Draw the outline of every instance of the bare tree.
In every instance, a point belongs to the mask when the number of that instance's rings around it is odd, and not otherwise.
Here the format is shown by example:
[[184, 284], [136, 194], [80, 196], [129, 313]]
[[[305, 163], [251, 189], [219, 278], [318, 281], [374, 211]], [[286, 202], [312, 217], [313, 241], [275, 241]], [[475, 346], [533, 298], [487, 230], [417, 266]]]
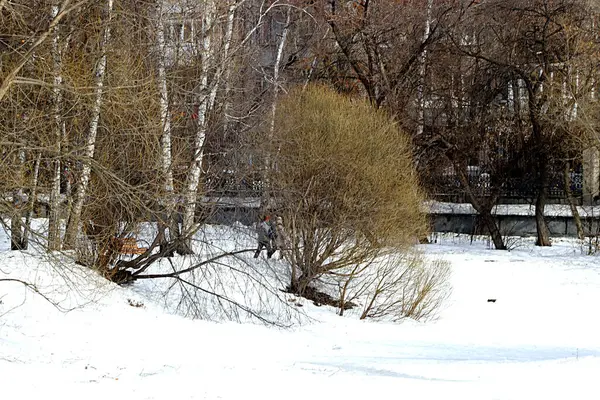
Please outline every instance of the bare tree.
[[411, 95], [417, 91], [417, 109], [422, 110], [421, 101], [423, 94], [423, 79], [425, 74], [426, 52], [427, 48], [441, 37], [440, 27], [444, 24], [451, 24], [453, 5], [442, 3], [435, 5], [429, 1], [423, 8], [423, 2], [411, 1], [400, 4], [394, 1], [344, 3], [346, 2], [330, 1], [323, 6], [337, 46], [349, 70], [347, 74], [343, 63], [338, 64], [341, 73], [356, 80], [362, 91], [375, 107], [385, 105], [394, 114], [403, 110], [415, 98]]
[[215, 59], [215, 24], [217, 16], [217, 9], [214, 0], [209, 0], [204, 3], [202, 26], [201, 49], [200, 56], [202, 61], [198, 87], [195, 94], [196, 98], [195, 102], [198, 106], [195, 133], [192, 148], [192, 157], [189, 167], [183, 192], [184, 204], [182, 228], [184, 235], [188, 237], [188, 251], [192, 253], [189, 237], [195, 230], [195, 214], [198, 190], [202, 169], [204, 144], [208, 127], [208, 118], [213, 105], [211, 101], [211, 91], [217, 90], [218, 84], [215, 80], [209, 85], [209, 75]]
[[[90, 0], [84, 0], [73, 3], [71, 0], [64, 0], [60, 7], [60, 11], [54, 16], [50, 22], [32, 42], [23, 54], [19, 54], [20, 59], [8, 72], [3, 78], [2, 83], [0, 86], [0, 101], [2, 101], [6, 95], [9, 89], [14, 82], [22, 68], [31, 60], [37, 50], [48, 38], [62, 19], [70, 13], [89, 1]], [[3, 5], [0, 9], [6, 6]]]
[[176, 225], [174, 213], [176, 209], [173, 174], [172, 135], [168, 85], [167, 80], [167, 44], [165, 39], [166, 11], [164, 2], [158, 2], [155, 22], [156, 42], [156, 55], [157, 73], [160, 101], [160, 122], [162, 130], [161, 139], [161, 166], [164, 183], [164, 189], [163, 198], [159, 200], [165, 211], [160, 226], [162, 238], [161, 246], [167, 246], [166, 228], [168, 227], [170, 235], [174, 238], [180, 232]]
[[68, 247], [73, 247], [77, 236], [81, 219], [81, 215], [90, 179], [91, 169], [91, 161], [94, 156], [96, 144], [96, 140], [104, 91], [104, 80], [106, 72], [107, 60], [107, 49], [110, 39], [110, 21], [112, 16], [113, 0], [107, 0], [106, 5], [105, 21], [107, 24], [104, 28], [103, 38], [101, 40], [101, 54], [95, 67], [95, 97], [90, 119], [89, 128], [85, 142], [83, 166], [82, 171], [65, 234], [64, 244]]
[[[62, 148], [62, 143], [65, 139], [65, 124], [62, 117], [63, 105], [63, 90], [61, 86], [63, 82], [62, 71], [62, 41], [59, 24], [54, 27], [52, 34], [52, 48], [51, 52], [53, 64], [53, 75], [54, 79], [53, 86], [54, 123], [53, 130], [55, 145], [49, 207], [48, 250], [59, 250], [61, 246], [60, 233], [61, 200], [60, 195], [62, 171], [62, 162], [61, 158]], [[56, 4], [51, 7], [51, 17], [55, 19], [59, 12], [59, 8]]]
[[550, 173], [562, 156], [564, 148], [561, 144], [564, 137], [548, 117], [553, 94], [550, 88], [552, 75], [564, 69], [577, 58], [576, 52], [571, 51], [573, 43], [569, 40], [570, 30], [580, 24], [586, 14], [586, 7], [579, 2], [567, 0], [526, 2], [515, 0], [510, 2], [490, 1], [471, 8], [467, 21], [470, 26], [476, 20], [478, 25], [463, 31], [473, 38], [467, 42], [462, 40], [464, 33], [458, 32], [453, 38], [454, 42], [465, 54], [501, 72], [512, 81], [505, 81], [503, 85], [508, 86], [517, 81], [519, 93], [515, 95], [516, 116], [523, 129], [522, 148], [527, 150], [527, 157], [522, 159], [534, 173], [536, 186], [535, 214], [538, 234], [537, 244], [543, 246], [550, 245], [549, 231], [544, 216], [550, 182]]

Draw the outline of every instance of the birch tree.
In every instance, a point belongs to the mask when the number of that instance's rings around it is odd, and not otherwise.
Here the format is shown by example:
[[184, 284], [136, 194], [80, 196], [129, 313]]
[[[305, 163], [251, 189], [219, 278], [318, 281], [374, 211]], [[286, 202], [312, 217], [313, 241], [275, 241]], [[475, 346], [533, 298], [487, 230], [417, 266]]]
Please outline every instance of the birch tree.
[[[54, 28], [52, 34], [52, 47], [51, 52], [53, 64], [53, 86], [52, 90], [53, 108], [53, 139], [55, 144], [52, 172], [49, 211], [48, 246], [48, 250], [60, 250], [60, 203], [61, 167], [61, 152], [62, 148], [61, 143], [64, 136], [65, 126], [62, 118], [63, 96], [61, 86], [63, 82], [62, 71], [62, 55], [60, 31], [58, 23]], [[56, 4], [51, 7], [51, 16], [54, 20], [59, 12], [59, 8]]]
[[192, 148], [193, 152], [191, 162], [189, 166], [184, 187], [183, 197], [184, 201], [182, 235], [185, 239], [178, 250], [181, 253], [192, 253], [191, 236], [198, 229], [195, 220], [195, 212], [196, 208], [204, 155], [204, 149], [210, 114], [213, 110], [224, 72], [229, 68], [231, 44], [232, 45], [236, 10], [244, 1], [232, 1], [228, 2], [225, 25], [221, 40], [221, 54], [217, 54], [219, 36], [216, 27], [219, 18], [216, 4], [214, 0], [205, 0], [202, 20], [201, 55], [200, 85], [196, 90], [196, 103], [198, 107], [194, 139]]
[[178, 232], [177, 227], [174, 227], [173, 214], [175, 207], [174, 184], [172, 166], [171, 120], [169, 112], [169, 95], [167, 82], [166, 63], [167, 51], [165, 39], [165, 17], [164, 2], [159, 2], [157, 8], [157, 14], [155, 31], [156, 35], [157, 63], [157, 73], [160, 102], [159, 100], [161, 135], [161, 158], [160, 162], [162, 174], [164, 195], [161, 200], [162, 205], [165, 209], [163, 220], [159, 222], [159, 228], [162, 236], [161, 241], [161, 246], [165, 247], [167, 240], [165, 233], [168, 226], [172, 239]]
[[[424, 123], [424, 116], [425, 100], [424, 96], [427, 55], [427, 49], [424, 49], [420, 57], [419, 64], [419, 85], [417, 89], [418, 114], [417, 119], [417, 132], [416, 130], [417, 137], [423, 133]], [[433, 0], [427, 0], [426, 18], [423, 38], [423, 42], [426, 42], [429, 38], [431, 32], [432, 16]]]
[[64, 244], [69, 247], [73, 247], [77, 236], [82, 211], [90, 179], [91, 169], [91, 163], [94, 156], [98, 126], [103, 98], [104, 88], [104, 81], [107, 64], [107, 49], [110, 38], [110, 21], [112, 14], [113, 4], [113, 0], [107, 0], [106, 4], [104, 33], [101, 42], [100, 48], [102, 53], [97, 63], [94, 71], [95, 75], [95, 91], [94, 100], [91, 112], [91, 118], [83, 152], [83, 165], [80, 179], [73, 203], [72, 209], [65, 234]]
[[280, 70], [283, 56], [291, 21], [292, 7], [288, 6], [286, 10], [286, 14], [284, 26], [277, 48], [275, 62], [273, 68], [273, 76], [272, 80], [273, 90], [273, 97], [271, 107], [271, 115], [269, 133], [269, 137], [272, 137], [275, 129], [275, 117], [277, 105], [278, 95], [280, 91]]
[[[231, 114], [231, 101], [230, 94], [232, 87], [232, 83], [231, 74], [233, 70], [227, 62], [228, 67], [224, 73], [224, 82], [225, 86], [224, 91], [224, 108], [223, 106], [224, 122], [223, 130], [226, 136], [230, 128]], [[225, 42], [226, 44], [226, 52], [225, 56], [227, 57], [232, 40], [236, 11], [241, 2], [233, 1], [235, 2], [230, 3], [227, 14], [227, 25]]]
[[[195, 230], [195, 214], [198, 190], [202, 169], [203, 151], [208, 125], [208, 117], [211, 110], [210, 99], [209, 75], [214, 61], [213, 36], [216, 17], [216, 6], [214, 0], [205, 0], [202, 19], [201, 58], [201, 68], [198, 87], [196, 91], [196, 102], [198, 106], [196, 125], [192, 149], [192, 158], [189, 167], [183, 193], [183, 221], [182, 232], [186, 239], [185, 249], [179, 249], [183, 252], [192, 252], [191, 245], [191, 237]], [[216, 81], [211, 83], [216, 86]]]
[[[292, 7], [288, 6], [286, 10], [284, 26], [278, 43], [273, 69], [272, 81], [273, 91], [270, 110], [269, 133], [267, 138], [268, 142], [272, 141], [275, 129], [275, 123], [277, 108], [278, 96], [281, 89], [280, 77], [280, 73], [283, 56], [291, 21]], [[275, 160], [271, 158], [270, 154], [267, 153], [265, 163], [265, 173], [263, 178], [265, 189], [263, 193], [261, 208], [266, 209], [269, 205], [269, 194], [268, 189], [270, 185], [268, 180], [269, 174], [269, 169], [273, 168], [272, 164]], [[276, 158], [277, 154], [274, 155]]]

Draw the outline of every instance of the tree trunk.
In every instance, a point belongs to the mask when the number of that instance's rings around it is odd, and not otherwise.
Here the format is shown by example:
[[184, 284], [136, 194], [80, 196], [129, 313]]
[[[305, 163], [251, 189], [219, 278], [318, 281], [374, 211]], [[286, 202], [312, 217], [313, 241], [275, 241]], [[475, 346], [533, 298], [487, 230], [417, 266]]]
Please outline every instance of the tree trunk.
[[[61, 144], [63, 137], [63, 131], [64, 125], [62, 119], [62, 100], [63, 96], [61, 87], [62, 83], [62, 56], [59, 44], [59, 27], [57, 24], [53, 29], [52, 52], [54, 81], [53, 94], [54, 122], [53, 126], [54, 146], [54, 159], [52, 163], [52, 170], [51, 188], [49, 204], [48, 251], [60, 250], [60, 199], [61, 169]], [[52, 7], [52, 18], [55, 18], [59, 11], [58, 6], [56, 5]]]
[[83, 205], [90, 180], [91, 168], [91, 161], [94, 157], [96, 140], [104, 90], [104, 80], [107, 62], [107, 57], [106, 52], [108, 43], [110, 39], [110, 22], [112, 14], [113, 4], [113, 0], [107, 0], [106, 25], [101, 45], [102, 54], [97, 64], [95, 71], [95, 84], [96, 90], [95, 95], [95, 99], [91, 114], [91, 118], [84, 152], [83, 165], [81, 176], [76, 192], [65, 235], [64, 243], [65, 247], [70, 248], [74, 247], [79, 227]]
[[[271, 106], [271, 113], [268, 142], [272, 141], [275, 127], [275, 119], [277, 107], [277, 103], [280, 86], [279, 81], [279, 73], [281, 68], [281, 64], [286, 43], [290, 24], [292, 7], [288, 6], [286, 13], [286, 19], [285, 26], [278, 45], [276, 57], [273, 69], [273, 96]], [[268, 180], [269, 172], [272, 166], [273, 159], [267, 153], [264, 167], [263, 182], [263, 195], [261, 198], [261, 209], [264, 210], [268, 209], [270, 195], [269, 190], [270, 185]]]
[[275, 117], [277, 106], [277, 102], [279, 91], [279, 76], [283, 54], [285, 47], [291, 19], [291, 13], [292, 7], [287, 7], [285, 26], [280, 39], [277, 50], [276, 58], [273, 70], [273, 98], [271, 106], [271, 116], [269, 134], [269, 139], [273, 139], [272, 138], [274, 132], [275, 124]]
[[544, 215], [544, 210], [546, 203], [548, 180], [548, 170], [546, 161], [541, 161], [540, 164], [538, 192], [535, 207], [535, 214], [537, 233], [537, 237], [536, 246], [551, 246], [550, 234]]
[[[214, 106], [222, 74], [228, 67], [229, 52], [232, 40], [235, 20], [235, 12], [240, 3], [234, 1], [229, 5], [220, 62], [216, 63], [216, 57], [213, 40], [213, 25], [216, 19], [216, 8], [214, 0], [207, 0], [203, 23], [204, 28], [203, 35], [201, 81], [200, 95], [196, 133], [194, 144], [194, 153], [185, 184], [183, 221], [182, 232], [184, 239], [180, 244], [181, 252], [192, 253], [191, 240], [196, 229], [194, 216], [196, 208], [197, 196], [202, 168], [204, 146], [208, 125], [208, 117]], [[209, 75], [211, 66], [216, 66], [216, 70], [212, 78], [212, 82], [209, 85]]]
[[[422, 135], [424, 128], [424, 111], [425, 107], [424, 96], [425, 76], [425, 72], [427, 56], [427, 51], [425, 48], [419, 58], [419, 84], [417, 88], [417, 107], [418, 111], [417, 122], [417, 136]], [[431, 32], [431, 20], [432, 16], [433, 0], [427, 0], [425, 28], [423, 38], [423, 42], [427, 41]]]
[[480, 216], [490, 235], [493, 242], [496, 250], [507, 250], [506, 246], [504, 243], [502, 235], [499, 229], [495, 219], [491, 213], [491, 209], [486, 209], [479, 212]]
[[[219, 71], [214, 76], [209, 86], [209, 73], [215, 59], [213, 38], [214, 30], [213, 25], [216, 19], [216, 6], [214, 0], [207, 0], [203, 17], [203, 35], [201, 57], [202, 61], [200, 82], [196, 132], [193, 147], [194, 152], [185, 183], [183, 196], [184, 200], [182, 228], [182, 235], [178, 252], [187, 254], [192, 253], [192, 237], [196, 230], [195, 215], [198, 191], [202, 169], [204, 145], [208, 126], [208, 116], [213, 107], [219, 83]], [[222, 72], [222, 67], [217, 70]]]
[[[13, 212], [11, 219], [11, 250], [25, 250], [26, 248], [24, 241], [23, 227], [22, 218], [22, 211], [21, 204], [15, 204], [21, 201], [16, 199], [16, 202], [13, 200], [14, 207]], [[20, 198], [24, 197], [21, 191], [16, 191], [13, 193], [14, 199]]]
[[303, 276], [299, 276], [292, 280], [290, 285], [289, 292], [292, 293], [296, 294], [300, 296], [303, 296], [305, 291], [309, 285], [311, 281], [311, 280]]
[[470, 187], [470, 185], [465, 172], [466, 165], [459, 163], [453, 163], [455, 168], [458, 172], [458, 176], [462, 186], [465, 188], [467, 199], [479, 214], [491, 237], [496, 250], [505, 250], [507, 249], [496, 221], [494, 217], [492, 216], [491, 211], [497, 200], [497, 195], [492, 195], [487, 199], [485, 204], [474, 194]]
[[173, 251], [166, 252], [169, 239], [166, 234], [167, 229], [169, 229], [170, 240], [174, 240], [178, 236], [179, 232], [176, 221], [174, 217], [175, 207], [174, 185], [172, 167], [171, 124], [169, 113], [169, 97], [166, 72], [166, 52], [163, 9], [162, 1], [158, 6], [158, 13], [156, 30], [157, 66], [158, 82], [160, 98], [159, 104], [160, 112], [160, 119], [162, 132], [161, 137], [161, 166], [164, 182], [164, 193], [159, 201], [159, 206], [164, 209], [163, 217], [158, 223], [161, 240], [160, 242], [161, 252], [165, 252], [166, 256], [173, 256]]
[[569, 204], [570, 208], [576, 227], [577, 231], [577, 235], [580, 240], [583, 240], [585, 237], [583, 226], [579, 213], [577, 209], [577, 205], [575, 204], [575, 200], [570, 189], [571, 182], [570, 173], [570, 164], [568, 161], [565, 163], [564, 174], [564, 180], [565, 194]]
[[539, 118], [543, 114], [542, 111], [546, 97], [544, 93], [544, 83], [547, 77], [544, 69], [541, 69], [539, 74], [535, 80], [529, 79], [525, 79], [528, 96], [528, 112], [532, 130], [531, 139], [534, 143], [531, 147], [531, 152], [535, 161], [534, 167], [537, 180], [537, 197], [535, 207], [535, 214], [537, 233], [536, 245], [541, 246], [551, 246], [550, 237], [550, 233], [544, 217], [544, 210], [546, 202], [548, 183], [549, 185], [549, 161], [546, 146], [547, 146], [546, 139], [543, 135], [543, 126]]
[[41, 153], [39, 153], [34, 164], [33, 174], [32, 178], [30, 194], [25, 222], [23, 244], [24, 244], [23, 248], [28, 248], [29, 237], [31, 230], [31, 221], [33, 214], [36, 200], [40, 165], [41, 161]]
[[[12, 198], [13, 208], [11, 218], [11, 250], [23, 250], [27, 249], [26, 243], [24, 240], [23, 223], [22, 219], [23, 211], [25, 208], [25, 194], [22, 187], [20, 187], [13, 190], [13, 200]], [[25, 150], [19, 148], [16, 165], [19, 185], [24, 185], [24, 172], [26, 157]]]

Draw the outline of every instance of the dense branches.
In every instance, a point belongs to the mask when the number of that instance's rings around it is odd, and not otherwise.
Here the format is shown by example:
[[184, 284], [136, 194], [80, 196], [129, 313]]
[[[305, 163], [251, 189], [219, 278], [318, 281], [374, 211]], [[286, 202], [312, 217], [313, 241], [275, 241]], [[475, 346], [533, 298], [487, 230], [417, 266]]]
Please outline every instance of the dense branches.
[[374, 110], [363, 100], [350, 100], [326, 88], [309, 86], [305, 91], [295, 90], [278, 106], [275, 131], [271, 141], [266, 143], [266, 151], [274, 161], [274, 166], [269, 175], [270, 190], [274, 195], [277, 212], [282, 215], [290, 234], [289, 260], [293, 269], [291, 289], [301, 294], [311, 282], [326, 272], [357, 264], [377, 256], [384, 247], [402, 248], [413, 244], [426, 230], [425, 218], [420, 211], [422, 198], [412, 164], [409, 140], [383, 112]]
[[[505, 194], [527, 184], [534, 189], [517, 200], [535, 203], [539, 245], [551, 244], [543, 210], [558, 177], [574, 213], [576, 200], [570, 188], [571, 168], [584, 164], [598, 165], [598, 40], [595, 2], [571, 0], [397, 1], [208, 0], [4, 1], [0, 2], [0, 212], [11, 230], [13, 250], [24, 249], [33, 233], [28, 227], [33, 215], [48, 216], [50, 228], [35, 238], [50, 252], [75, 248], [78, 261], [121, 283], [144, 277], [178, 278], [178, 284], [198, 285], [181, 276], [246, 252], [246, 246], [197, 260], [194, 270], [149, 274], [149, 268], [166, 256], [198, 252], [197, 233], [212, 215], [221, 197], [262, 198], [261, 211], [280, 212], [291, 235], [292, 249], [286, 254], [292, 268], [291, 289], [301, 294], [318, 276], [374, 260], [384, 248], [404, 249], [422, 237], [426, 222], [418, 207], [423, 198], [418, 181], [434, 194], [439, 192], [471, 202], [498, 250], [506, 247], [492, 210]], [[118, 249], [126, 238], [140, 244], [134, 257], [123, 260]], [[588, 203], [599, 192], [597, 171], [591, 179]], [[146, 222], [158, 227], [141, 240]]]

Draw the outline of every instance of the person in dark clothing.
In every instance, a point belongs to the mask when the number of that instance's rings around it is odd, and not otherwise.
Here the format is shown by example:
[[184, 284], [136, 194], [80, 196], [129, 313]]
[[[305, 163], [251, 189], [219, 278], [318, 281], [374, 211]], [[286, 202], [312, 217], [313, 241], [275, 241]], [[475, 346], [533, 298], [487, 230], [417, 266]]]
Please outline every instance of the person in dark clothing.
[[275, 250], [272, 244], [275, 236], [275, 230], [274, 230], [270, 220], [270, 216], [266, 215], [262, 222], [258, 224], [257, 229], [258, 241], [258, 245], [255, 253], [253, 258], [258, 258], [263, 248], [266, 248], [267, 252], [267, 258], [271, 258]]
[[283, 259], [285, 254], [284, 252], [290, 250], [291, 246], [290, 245], [290, 240], [286, 232], [283, 224], [283, 220], [281, 216], [277, 216], [276, 220], [274, 232], [275, 232], [274, 238], [273, 240], [275, 244], [274, 247], [274, 251], [279, 250], [280, 254], [280, 259]]

